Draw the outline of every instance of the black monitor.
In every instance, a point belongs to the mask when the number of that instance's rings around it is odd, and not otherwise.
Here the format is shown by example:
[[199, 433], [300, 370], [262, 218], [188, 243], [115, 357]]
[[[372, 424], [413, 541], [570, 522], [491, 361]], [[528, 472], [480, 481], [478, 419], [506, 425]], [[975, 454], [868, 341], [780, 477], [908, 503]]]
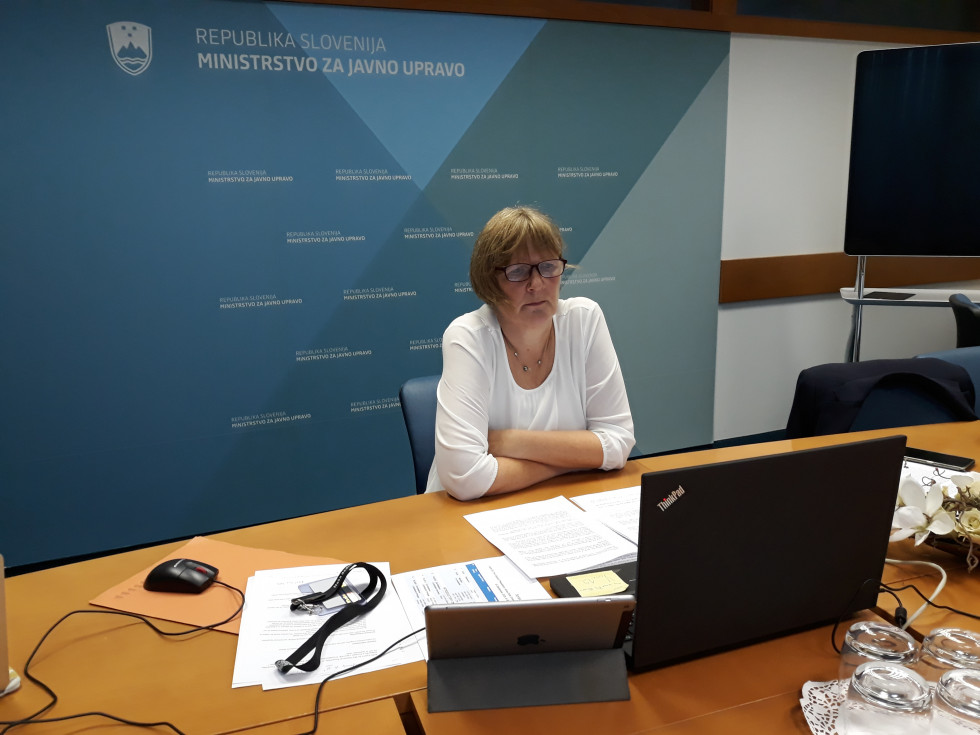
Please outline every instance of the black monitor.
[[980, 43], [864, 51], [857, 59], [844, 249], [849, 255], [934, 256], [980, 256]]

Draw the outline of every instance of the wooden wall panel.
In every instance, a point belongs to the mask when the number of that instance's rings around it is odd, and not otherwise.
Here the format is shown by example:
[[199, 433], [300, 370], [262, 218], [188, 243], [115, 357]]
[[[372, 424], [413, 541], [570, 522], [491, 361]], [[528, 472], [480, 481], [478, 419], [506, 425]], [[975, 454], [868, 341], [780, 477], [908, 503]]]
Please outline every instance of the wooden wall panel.
[[585, 0], [535, 0], [531, 2], [516, 0], [470, 0], [464, 4], [457, 0], [293, 0], [291, 1], [351, 6], [434, 11], [617, 23], [731, 32], [906, 44], [934, 44], [967, 42], [980, 40], [980, 34], [967, 32], [774, 18], [737, 14], [737, 0], [692, 0], [691, 10], [649, 7], [609, 2], [589, 2]]
[[[727, 260], [721, 262], [719, 294], [719, 303], [731, 303], [767, 299], [838, 293], [840, 288], [855, 287], [858, 258], [839, 252], [829, 253]], [[869, 257], [866, 264], [865, 280], [866, 288], [885, 288], [980, 279], [980, 258], [951, 257], [945, 258]]]

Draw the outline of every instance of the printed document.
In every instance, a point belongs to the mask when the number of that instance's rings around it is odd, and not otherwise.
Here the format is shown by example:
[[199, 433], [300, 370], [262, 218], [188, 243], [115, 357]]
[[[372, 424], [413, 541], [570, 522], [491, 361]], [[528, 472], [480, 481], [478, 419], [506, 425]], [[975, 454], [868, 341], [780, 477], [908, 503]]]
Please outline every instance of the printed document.
[[538, 578], [572, 573], [604, 565], [636, 560], [636, 546], [572, 503], [564, 496], [551, 499], [471, 514], [464, 516], [485, 538], [496, 546], [530, 577]]
[[625, 488], [584, 495], [571, 498], [572, 502], [633, 543], [638, 545], [639, 526], [640, 486]]
[[[307, 672], [294, 668], [284, 675], [276, 669], [275, 662], [288, 657], [329, 619], [330, 609], [325, 615], [290, 609], [290, 601], [326, 580], [333, 580], [346, 565], [340, 564], [257, 571], [248, 581], [233, 675], [232, 687], [261, 685], [265, 690], [319, 683], [329, 675], [376, 656], [395, 641], [413, 630], [391, 584], [390, 565], [385, 562], [373, 564], [389, 579], [388, 591], [375, 609], [343, 626], [328, 637], [321, 654], [321, 663], [317, 671]], [[415, 635], [377, 660], [343, 676], [368, 672], [424, 659]], [[359, 568], [353, 570], [347, 579], [356, 590], [363, 590], [369, 580], [367, 572]]]

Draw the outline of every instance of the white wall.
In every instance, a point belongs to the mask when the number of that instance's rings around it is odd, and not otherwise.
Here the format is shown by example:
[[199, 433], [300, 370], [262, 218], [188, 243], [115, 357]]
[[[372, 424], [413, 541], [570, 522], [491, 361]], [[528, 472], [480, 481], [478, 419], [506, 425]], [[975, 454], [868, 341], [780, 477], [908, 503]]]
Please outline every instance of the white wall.
[[[842, 251], [856, 54], [863, 50], [889, 47], [881, 44], [732, 34], [731, 47], [722, 258], [731, 259]], [[716, 440], [784, 429], [799, 371], [812, 365], [845, 360], [852, 310], [838, 295], [772, 300], [719, 306], [715, 395], [714, 436]], [[865, 307], [860, 358], [900, 357], [955, 347], [955, 325], [949, 308]], [[869, 286], [886, 287], [893, 284], [868, 282]]]

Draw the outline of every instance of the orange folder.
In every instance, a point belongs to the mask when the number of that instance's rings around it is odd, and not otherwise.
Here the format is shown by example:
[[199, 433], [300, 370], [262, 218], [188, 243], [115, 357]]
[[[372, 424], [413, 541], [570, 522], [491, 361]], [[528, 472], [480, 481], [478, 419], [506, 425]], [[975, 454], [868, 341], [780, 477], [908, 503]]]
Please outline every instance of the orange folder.
[[[95, 605], [196, 626], [206, 626], [229, 617], [242, 602], [238, 593], [214, 583], [201, 594], [190, 594], [146, 591], [143, 587], [143, 579], [158, 564], [154, 564], [89, 601]], [[257, 570], [289, 568], [303, 566], [344, 563], [336, 559], [299, 555], [285, 552], [247, 547], [197, 536], [170, 554], [160, 559], [158, 563], [173, 559], [186, 558], [206, 563], [219, 569], [217, 580], [240, 590], [244, 593], [247, 581]], [[240, 626], [240, 616], [214, 629], [237, 634]]]

